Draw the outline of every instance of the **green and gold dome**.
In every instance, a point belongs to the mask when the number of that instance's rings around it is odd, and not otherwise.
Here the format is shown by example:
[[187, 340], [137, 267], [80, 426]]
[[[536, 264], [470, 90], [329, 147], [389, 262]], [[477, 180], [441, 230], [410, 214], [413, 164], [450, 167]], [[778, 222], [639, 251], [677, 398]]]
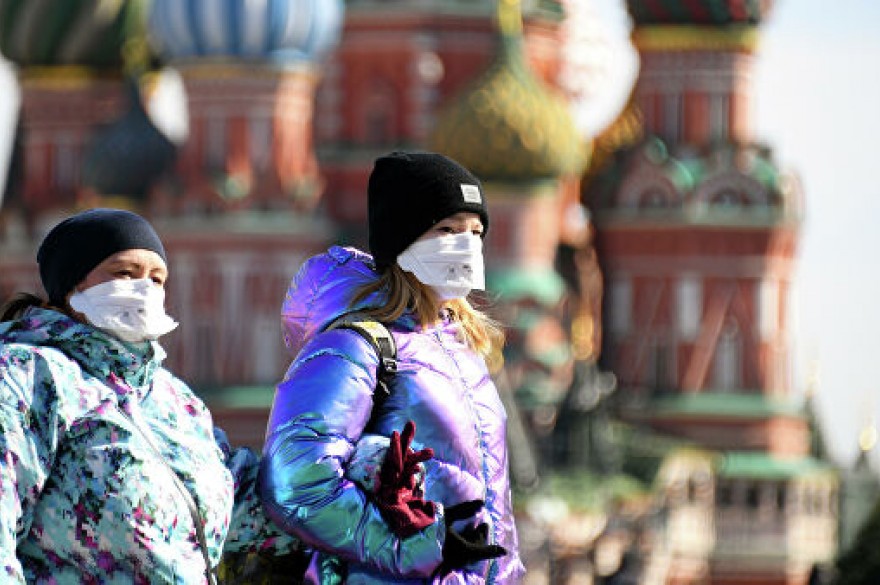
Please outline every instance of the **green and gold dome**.
[[501, 36], [499, 54], [486, 72], [467, 90], [448, 105], [440, 114], [430, 141], [431, 148], [454, 159], [471, 170], [483, 180], [516, 181], [578, 175], [582, 172], [588, 159], [588, 147], [576, 128], [567, 103], [545, 86], [528, 68], [523, 51], [521, 10], [518, 0], [498, 0], [498, 17]]
[[21, 67], [72, 66], [100, 69], [119, 69], [123, 66], [128, 45], [134, 40], [143, 42], [146, 32], [146, 14], [147, 0], [107, 0], [86, 2], [78, 0], [0, 0], [0, 52], [7, 59]]

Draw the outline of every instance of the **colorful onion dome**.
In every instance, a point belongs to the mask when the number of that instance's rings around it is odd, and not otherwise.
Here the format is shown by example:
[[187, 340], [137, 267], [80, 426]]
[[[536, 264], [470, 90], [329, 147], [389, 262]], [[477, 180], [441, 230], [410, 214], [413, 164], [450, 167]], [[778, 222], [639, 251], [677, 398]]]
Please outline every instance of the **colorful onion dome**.
[[82, 66], [104, 69], [122, 68], [125, 43], [133, 38], [142, 38], [146, 29], [146, 0], [119, 0], [111, 2], [92, 2], [45, 0], [5, 0], [0, 3], [0, 52], [9, 60], [22, 67], [59, 65]]
[[289, 63], [319, 59], [337, 44], [343, 23], [344, 7], [342, 0], [260, 0], [244, 2], [240, 0], [153, 0], [149, 17], [149, 26], [152, 42], [162, 56], [171, 61], [212, 59], [253, 60]]
[[744, 24], [751, 25], [759, 24], [768, 14], [772, 5], [772, 0], [702, 0], [697, 2], [690, 0], [627, 0], [627, 7], [636, 25], [679, 25], [683, 24], [712, 25]]
[[131, 80], [129, 84], [130, 108], [121, 118], [97, 133], [83, 155], [82, 186], [92, 189], [99, 195], [126, 197], [139, 200], [145, 199], [152, 185], [174, 162], [177, 149], [173, 142], [160, 131], [149, 118], [136, 83]]
[[[464, 165], [484, 180], [517, 180], [550, 178], [581, 173], [587, 159], [585, 142], [577, 130], [567, 103], [562, 97], [554, 94], [537, 79], [528, 68], [523, 51], [521, 30], [522, 24], [518, 3], [501, 0], [499, 4], [499, 21], [501, 30], [500, 53], [488, 70], [466, 91], [442, 111], [430, 140], [432, 149], [447, 155]], [[514, 14], [507, 7], [516, 5]]]

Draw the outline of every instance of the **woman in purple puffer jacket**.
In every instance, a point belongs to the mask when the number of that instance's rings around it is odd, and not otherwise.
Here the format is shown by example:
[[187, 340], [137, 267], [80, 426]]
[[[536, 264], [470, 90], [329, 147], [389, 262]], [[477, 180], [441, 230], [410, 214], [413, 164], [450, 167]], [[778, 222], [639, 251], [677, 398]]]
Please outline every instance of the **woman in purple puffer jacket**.
[[[484, 288], [482, 240], [488, 227], [488, 216], [479, 180], [454, 161], [434, 153], [396, 152], [378, 159], [369, 180], [369, 255], [354, 249], [336, 247], [307, 261], [292, 282], [282, 309], [286, 343], [296, 356], [277, 392], [269, 423], [261, 473], [261, 488], [267, 515], [316, 551], [306, 581], [317, 583], [397, 583], [518, 584], [524, 571], [518, 552], [508, 476], [505, 412], [485, 361], [499, 352], [503, 337], [495, 324], [466, 301], [469, 291]], [[357, 444], [365, 433], [394, 437], [410, 420], [419, 431], [412, 446], [431, 447], [434, 457], [423, 463], [423, 490], [400, 490], [410, 501], [397, 502], [397, 515], [379, 493], [347, 478]], [[398, 371], [389, 378], [390, 396], [380, 401], [376, 395], [379, 355], [355, 330], [327, 327], [341, 315], [357, 310], [388, 326], [397, 345]], [[405, 431], [404, 466], [410, 475], [424, 451], [414, 452]]]

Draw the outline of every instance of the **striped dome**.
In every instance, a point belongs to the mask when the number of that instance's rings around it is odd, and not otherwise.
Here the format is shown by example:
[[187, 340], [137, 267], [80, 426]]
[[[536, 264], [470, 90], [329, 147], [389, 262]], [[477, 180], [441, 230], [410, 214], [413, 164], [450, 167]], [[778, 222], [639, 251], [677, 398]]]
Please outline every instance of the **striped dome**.
[[119, 0], [115, 2], [92, 2], [45, 0], [0, 0], [0, 52], [9, 60], [22, 67], [63, 65], [82, 66], [106, 69], [120, 68], [123, 63], [123, 48], [127, 40], [143, 35], [145, 31], [145, 0]]
[[281, 63], [316, 60], [334, 47], [340, 36], [344, 11], [343, 0], [153, 0], [149, 17], [149, 29], [153, 44], [163, 57], [172, 61], [207, 59], [228, 59], [270, 61]]

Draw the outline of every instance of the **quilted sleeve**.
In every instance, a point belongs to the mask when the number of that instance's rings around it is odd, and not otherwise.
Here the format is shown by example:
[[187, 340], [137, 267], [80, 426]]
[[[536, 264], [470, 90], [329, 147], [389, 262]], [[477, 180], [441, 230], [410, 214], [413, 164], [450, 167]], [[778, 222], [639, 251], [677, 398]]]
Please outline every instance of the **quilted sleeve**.
[[402, 539], [389, 530], [379, 511], [359, 486], [345, 477], [346, 467], [371, 413], [378, 361], [378, 355], [358, 333], [344, 328], [318, 334], [306, 344], [291, 365], [283, 382], [278, 386], [268, 428], [260, 475], [262, 497], [267, 514], [277, 524], [312, 547], [352, 563], [369, 567], [382, 574], [403, 577], [429, 577], [440, 563], [444, 532], [442, 516], [434, 523], [415, 535]]
[[10, 583], [26, 583], [16, 551], [19, 539], [24, 537], [31, 528], [34, 509], [49, 475], [54, 459], [60, 433], [56, 387], [59, 381], [54, 379], [52, 371], [42, 357], [26, 347], [10, 345], [0, 347], [0, 571]]

